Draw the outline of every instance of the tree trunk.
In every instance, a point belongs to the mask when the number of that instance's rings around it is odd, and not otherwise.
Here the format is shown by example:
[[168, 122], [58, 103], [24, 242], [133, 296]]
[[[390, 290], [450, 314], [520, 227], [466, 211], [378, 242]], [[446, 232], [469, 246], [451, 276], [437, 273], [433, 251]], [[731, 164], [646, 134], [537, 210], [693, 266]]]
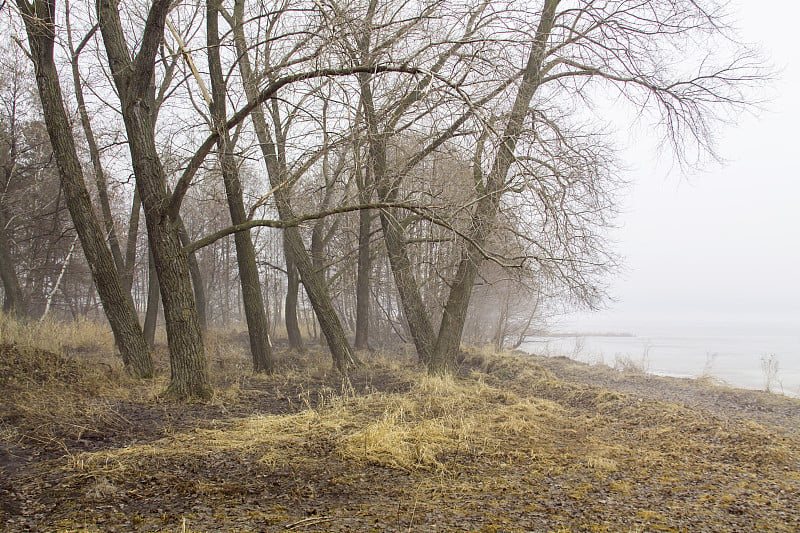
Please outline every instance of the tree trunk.
[[[68, 41], [71, 57], [71, 67], [73, 79], [74, 90], [81, 122], [88, 146], [94, 174], [101, 214], [112, 255], [118, 274], [124, 278], [125, 265], [111, 210], [106, 177], [101, 162], [100, 151], [95, 138], [85, 103], [82, 82], [80, 78], [79, 63], [80, 49], [76, 52], [73, 47], [69, 18], [67, 18]], [[123, 286], [127, 285], [123, 280]]]
[[197, 397], [205, 399], [211, 397], [211, 391], [199, 319], [192, 286], [188, 257], [183, 248], [176, 222], [157, 211], [168, 202], [163, 172], [154, 146], [152, 124], [132, 118], [136, 113], [132, 112], [128, 115], [131, 125], [126, 125], [139, 189], [144, 207], [150, 245], [154, 258], [163, 306], [170, 357], [171, 380], [166, 395], [181, 400]]
[[299, 287], [299, 275], [293, 260], [288, 252], [288, 246], [285, 242], [285, 233], [284, 236], [284, 249], [286, 254], [287, 282], [287, 290], [284, 313], [289, 347], [299, 352], [305, 352], [305, 347], [297, 316], [298, 293]]
[[485, 243], [495, 223], [507, 173], [515, 159], [514, 153], [531, 100], [541, 80], [541, 67], [544, 59], [546, 46], [552, 29], [559, 0], [546, 0], [537, 29], [535, 42], [531, 50], [517, 94], [503, 133], [502, 141], [485, 183], [476, 185], [482, 193], [473, 216], [473, 229], [452, 284], [429, 367], [430, 372], [435, 374], [451, 372], [454, 367], [474, 283], [483, 257], [480, 249]]
[[508, 332], [509, 325], [510, 297], [508, 288], [501, 288], [502, 293], [501, 295], [502, 301], [499, 306], [498, 320], [496, 324], [495, 331], [492, 337], [492, 341], [495, 352], [499, 352], [503, 349]]
[[[420, 363], [429, 364], [435, 341], [434, 331], [420, 293], [407, 252], [402, 228], [394, 215], [395, 210], [381, 210], [380, 217], [385, 244], [397, 290], [399, 295], [409, 333], [415, 345]], [[381, 201], [388, 202], [396, 200], [397, 192], [392, 186], [387, 171], [386, 136], [379, 133], [378, 125], [369, 76], [360, 76], [360, 83], [362, 102], [369, 140], [370, 167], [378, 196]]]
[[[359, 215], [359, 238], [356, 292], [355, 350], [369, 350], [370, 303], [371, 261], [370, 248], [372, 214], [370, 210], [360, 210]], [[362, 195], [362, 203], [370, 201], [366, 195]]]
[[3, 311], [17, 317], [22, 318], [27, 316], [27, 309], [11, 255], [11, 251], [6, 229], [7, 223], [0, 207], [0, 280], [2, 283], [4, 292]]
[[[372, 212], [368, 210], [360, 210], [359, 217], [358, 252], [356, 288], [355, 349], [369, 349], [370, 302], [371, 266], [370, 248]], [[361, 104], [364, 110], [370, 140], [368, 144], [368, 163], [362, 171], [360, 163], [360, 147], [355, 137], [353, 147], [356, 164], [356, 180], [359, 192], [359, 199], [364, 205], [370, 202], [376, 172], [381, 171], [381, 164], [385, 168], [385, 154], [376, 153], [376, 147], [385, 146], [384, 140], [374, 136], [377, 132], [377, 122], [371, 88], [371, 76], [367, 73], [358, 75], [361, 91]], [[358, 48], [361, 55], [361, 61], [366, 63], [370, 54], [373, 20], [378, 1], [372, 0], [368, 4], [364, 20], [364, 30], [357, 38]]]
[[[341, 372], [346, 373], [347, 369], [356, 362], [349, 343], [332, 303], [325, 282], [315, 270], [298, 228], [292, 227], [284, 230], [287, 251], [293, 258], [305, 289], [327, 341], [336, 368]], [[275, 190], [275, 203], [281, 220], [290, 220], [294, 218], [287, 188], [284, 183], [285, 173], [281, 171], [275, 147], [270, 136], [262, 110], [259, 105], [253, 111], [251, 116], [257, 136], [266, 164], [271, 187]], [[246, 95], [249, 102], [255, 101], [257, 94], [256, 82], [250, 67], [247, 45], [245, 41], [242, 26], [243, 0], [235, 0], [235, 25], [234, 30], [240, 70], [243, 78]]]
[[167, 193], [166, 178], [156, 147], [154, 130], [155, 104], [153, 81], [156, 55], [163, 38], [166, 15], [171, 4], [168, 0], [155, 0], [151, 5], [137, 54], [132, 61], [116, 5], [113, 0], [98, 0], [98, 19], [113, 78], [120, 98], [122, 116], [126, 129], [136, 183], [144, 208], [149, 240], [158, 274], [170, 354], [171, 380], [166, 395], [181, 400], [197, 397], [206, 399], [212, 396], [200, 325], [192, 289], [188, 258], [181, 244], [177, 221], [170, 216], [167, 210], [170, 199]]
[[394, 280], [409, 332], [417, 351], [420, 363], [429, 365], [436, 339], [429, 315], [422, 299], [417, 281], [414, 275], [412, 265], [407, 253], [402, 228], [394, 215], [390, 212], [382, 211], [380, 216], [385, 244]]
[[[297, 269], [333, 358], [336, 368], [342, 373], [346, 373], [348, 368], [356, 364], [356, 360], [331, 301], [327, 286], [324, 280], [316, 271], [306, 250], [299, 231], [298, 227], [290, 227], [285, 229], [286, 239], [290, 253], [297, 259]], [[291, 212], [285, 219], [292, 218]]]
[[18, 7], [23, 14], [36, 73], [36, 78], [47, 129], [57, 164], [68, 207], [104, 308], [127, 370], [133, 375], [141, 377], [152, 377], [154, 370], [153, 363], [138, 320], [130, 295], [123, 290], [111, 253], [106, 245], [103, 231], [94, 214], [86, 187], [63, 101], [53, 54], [55, 25], [52, 17], [55, 11], [54, 1], [38, 0], [34, 6], [23, 0], [18, 0]]
[[[192, 285], [200, 326], [202, 330], [206, 330], [208, 326], [207, 321], [207, 301], [204, 283], [201, 270], [198, 263], [196, 251], [193, 251], [188, 254], [188, 259]], [[181, 243], [184, 247], [190, 244], [191, 240], [182, 218], [178, 215], [178, 224], [180, 235]]]
[[61, 282], [68, 267], [76, 245], [78, 241], [78, 236], [76, 236], [66, 255], [58, 276], [54, 284], [46, 296], [46, 302], [44, 311], [39, 320], [41, 321], [45, 320], [49, 312], [54, 297], [60, 286]]
[[158, 311], [160, 303], [160, 298], [158, 277], [154, 259], [152, 252], [148, 251], [148, 282], [147, 303], [144, 324], [144, 335], [151, 349], [155, 346], [155, 335], [157, 324]]
[[[371, 285], [372, 266], [371, 259], [371, 231], [373, 215], [372, 210], [360, 210], [359, 216], [358, 253], [356, 287], [355, 350], [369, 350]], [[359, 199], [362, 204], [367, 204], [371, 201], [374, 184], [372, 165], [367, 165], [363, 170], [360, 161], [360, 148], [356, 142], [354, 148], [356, 163], [356, 180], [359, 191]], [[362, 77], [362, 83], [369, 82]]]
[[[208, 0], [206, 8], [208, 59], [212, 90], [211, 112], [214, 125], [219, 135], [218, 152], [232, 224], [236, 225], [247, 221], [247, 216], [244, 207], [242, 189], [234, 156], [232, 142], [226, 124], [226, 95], [227, 89], [222, 70], [220, 58], [218, 28], [218, 8], [214, 0]], [[250, 231], [235, 232], [234, 238], [245, 314], [247, 323], [254, 373], [266, 372], [270, 373], [275, 369], [269, 337], [269, 327], [265, 310], [253, 243]]]
[[134, 193], [129, 220], [128, 231], [128, 235], [126, 243], [126, 250], [124, 264], [125, 265], [122, 277], [123, 288], [130, 294], [131, 291], [136, 262], [136, 253], [141, 205], [141, 200], [137, 189], [134, 189]]

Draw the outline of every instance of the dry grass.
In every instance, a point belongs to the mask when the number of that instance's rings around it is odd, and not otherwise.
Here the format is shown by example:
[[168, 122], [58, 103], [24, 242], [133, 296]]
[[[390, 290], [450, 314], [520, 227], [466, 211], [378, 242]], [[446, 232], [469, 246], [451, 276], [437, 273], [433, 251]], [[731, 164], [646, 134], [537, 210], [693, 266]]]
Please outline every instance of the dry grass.
[[[293, 411], [286, 414], [241, 414], [201, 426], [187, 424], [147, 439], [89, 452], [70, 452], [41, 466], [40, 473], [49, 488], [39, 489], [58, 504], [59, 522], [47, 526], [56, 531], [92, 531], [134, 529], [149, 531], [280, 530], [297, 523], [321, 530], [470, 530], [549, 531], [796, 530], [800, 525], [796, 504], [800, 489], [800, 437], [796, 433], [671, 402], [641, 398], [580, 381], [564, 379], [518, 354], [495, 354], [473, 349], [461, 355], [461, 378], [435, 378], [424, 375], [409, 359], [388, 354], [364, 356], [366, 368], [352, 380], [385, 373], [413, 384], [397, 393], [334, 377], [328, 354], [313, 350], [306, 354], [280, 353], [277, 375], [248, 377], [249, 361], [239, 332], [212, 331], [206, 338], [212, 375], [221, 391], [212, 403], [196, 407], [217, 412], [269, 392], [276, 398], [291, 398]], [[29, 422], [3, 426], [0, 439], [12, 441], [34, 423], [50, 428], [39, 436], [81, 433], [79, 428], [115, 415], [108, 403], [115, 399], [139, 402], [143, 411], [157, 402], [158, 383], [134, 384], [115, 366], [85, 365], [94, 355], [67, 356], [54, 351], [19, 346], [0, 357], [4, 390], [10, 391], [12, 413], [2, 413], [3, 419]], [[759, 400], [764, 408], [793, 401], [779, 397]], [[605, 366], [592, 372], [613, 372]], [[662, 378], [652, 386], [670, 383]]]
[[[710, 527], [743, 505], [764, 510], [766, 501], [777, 514], [750, 523], [778, 531], [792, 529], [798, 520], [774, 523], [774, 516], [789, 516], [800, 479], [785, 474], [794, 472], [800, 460], [797, 441], [755, 423], [734, 426], [674, 404], [635, 401], [606, 391], [589, 392], [579, 388], [582, 404], [596, 407], [578, 409], [551, 401], [524, 397], [490, 386], [475, 377], [465, 380], [423, 378], [405, 394], [372, 394], [365, 397], [331, 396], [324, 406], [290, 415], [243, 418], [225, 430], [198, 430], [177, 434], [154, 443], [80, 456], [72, 474], [93, 480], [89, 488], [125, 486], [126, 481], [169, 465], [232, 461], [256, 464], [265, 477], [289, 469], [311, 479], [329, 468], [331, 457], [317, 452], [321, 442], [330, 447], [348, 474], [336, 478], [346, 492], [368, 465], [402, 471], [415, 476], [416, 486], [404, 489], [405, 499], [441, 520], [430, 506], [456, 509], [464, 502], [474, 501], [486, 521], [512, 527], [522, 500], [553, 501], [553, 487], [559, 487], [569, 505], [577, 505], [588, 518], [582, 523], [555, 514], [550, 524], [564, 523], [563, 531], [584, 531], [592, 524], [600, 530], [619, 530], [628, 518], [626, 530], [675, 530], [676, 517], [689, 515]], [[237, 489], [228, 481], [199, 478], [192, 489], [204, 497], [219, 497]], [[295, 497], [313, 501], [319, 497], [314, 485], [303, 485]], [[495, 505], [498, 498], [518, 501], [510, 509]], [[611, 507], [596, 504], [600, 500], [614, 503]], [[540, 512], [554, 512], [545, 507], [535, 507]], [[430, 499], [426, 507], [418, 499]]]
[[22, 347], [34, 347], [39, 350], [65, 354], [98, 353], [114, 354], [114, 340], [110, 330], [105, 323], [84, 319], [73, 321], [59, 321], [48, 319], [41, 321], [20, 321], [4, 313], [0, 313], [0, 338], [4, 344], [12, 344]]
[[52, 321], [21, 323], [0, 313], [0, 336], [4, 340], [0, 346], [0, 388], [5, 394], [0, 408], [0, 418], [7, 421], [18, 421], [12, 432], [6, 424], [0, 439], [7, 441], [20, 438], [43, 442], [66, 435], [78, 437], [93, 426], [107, 422], [115, 416], [109, 408], [108, 399], [130, 396], [133, 382], [124, 373], [120, 359], [114, 354], [113, 337], [104, 325], [89, 321], [63, 323]]
[[221, 453], [252, 457], [271, 468], [305, 460], [309, 443], [322, 439], [335, 445], [338, 455], [345, 461], [363, 462], [409, 471], [446, 468], [446, 463], [455, 455], [497, 457], [510, 455], [529, 457], [539, 455], [548, 447], [546, 435], [565, 424], [563, 409], [553, 402], [523, 398], [494, 388], [476, 380], [465, 381], [424, 377], [409, 392], [402, 394], [375, 393], [365, 396], [343, 396], [333, 391], [315, 408], [309, 407], [295, 414], [276, 416], [259, 416], [241, 419], [223, 430], [196, 430], [175, 434], [156, 442], [104, 452], [81, 455], [73, 461], [81, 475], [124, 477], [142, 467], [142, 462]]
[[614, 360], [613, 368], [619, 372], [645, 374], [650, 370], [650, 365], [648, 357], [646, 353], [638, 358], [628, 355], [615, 355]]
[[28, 348], [11, 350], [5, 345], [0, 347], [0, 374], [4, 374], [0, 381], [4, 394], [4, 400], [0, 406], [0, 416], [6, 428], [14, 427], [14, 432], [8, 430], [0, 435], [0, 440], [30, 440], [45, 444], [55, 439], [72, 438], [76, 439], [100, 426], [116, 424], [118, 416], [110, 403], [122, 397], [131, 397], [135, 391], [145, 395], [152, 387], [138, 385], [136, 391], [125, 387], [125, 383], [133, 384], [122, 372], [99, 365], [85, 366], [79, 365], [59, 354]]
[[553, 402], [519, 397], [513, 393], [497, 389], [477, 380], [466, 381], [426, 376], [420, 379], [410, 392], [401, 395], [383, 396], [368, 399], [366, 405], [359, 407], [361, 423], [340, 440], [340, 450], [344, 458], [364, 460], [374, 464], [411, 470], [418, 468], [444, 468], [453, 455], [480, 456], [504, 455], [511, 444], [515, 454], [535, 454], [546, 446], [544, 441], [532, 437], [545, 434], [563, 418], [563, 411]]
[[[127, 375], [114, 345], [113, 336], [106, 324], [85, 320], [62, 322], [49, 320], [21, 322], [0, 312], [0, 387], [5, 395], [0, 405], [0, 441], [30, 440], [44, 444], [65, 439], [79, 439], [84, 434], [104, 426], [125, 424], [112, 405], [118, 402], [158, 402], [160, 393], [166, 388], [169, 364], [167, 346], [157, 345], [153, 353], [159, 373], [156, 378], [149, 380], [134, 380]], [[224, 332], [212, 330], [206, 334], [205, 340], [209, 357], [210, 374], [215, 391], [212, 403], [236, 402], [241, 381], [247, 374], [248, 362], [245, 347], [236, 339], [242, 335], [238, 332]]]

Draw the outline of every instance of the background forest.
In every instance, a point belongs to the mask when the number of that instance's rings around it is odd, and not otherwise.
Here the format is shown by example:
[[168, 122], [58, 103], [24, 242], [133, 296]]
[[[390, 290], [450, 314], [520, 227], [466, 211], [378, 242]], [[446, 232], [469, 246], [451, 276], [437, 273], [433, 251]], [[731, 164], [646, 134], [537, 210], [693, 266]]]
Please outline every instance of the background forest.
[[324, 340], [340, 373], [359, 363], [358, 351], [406, 342], [413, 345], [419, 361], [435, 374], [452, 372], [461, 341], [514, 347], [558, 308], [601, 304], [605, 277], [618, 263], [606, 238], [623, 184], [608, 133], [627, 115], [658, 130], [681, 162], [691, 166], [714, 152], [713, 129], [754, 102], [766, 72], [754, 51], [738, 44], [720, 4], [684, 0], [546, 1], [300, 2], [116, 3], [109, 0], [87, 3], [18, 0], [3, 6], [1, 113], [0, 268], [4, 309], [21, 317], [106, 317], [128, 373], [147, 378], [155, 372], [150, 352], [161, 308], [170, 352], [170, 396], [181, 399], [211, 395], [202, 329], [246, 322], [254, 372], [274, 369], [271, 337], [284, 336], [295, 351], [310, 339]]

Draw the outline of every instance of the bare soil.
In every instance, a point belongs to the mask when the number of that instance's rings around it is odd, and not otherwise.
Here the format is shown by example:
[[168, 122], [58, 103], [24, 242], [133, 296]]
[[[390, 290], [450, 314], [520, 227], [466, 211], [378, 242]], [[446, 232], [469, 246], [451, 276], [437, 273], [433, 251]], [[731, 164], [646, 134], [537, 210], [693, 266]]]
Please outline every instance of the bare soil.
[[[464, 353], [457, 380], [418, 386], [426, 379], [408, 356], [370, 357], [345, 382], [321, 354], [305, 357], [279, 350], [280, 366], [274, 376], [239, 375], [220, 386], [225, 388], [212, 402], [183, 405], [163, 402], [158, 397], [93, 390], [79, 359], [38, 353], [38, 366], [29, 364], [17, 346], [0, 346], [0, 384], [7, 391], [0, 407], [0, 525], [3, 531], [764, 531], [800, 531], [800, 401], [772, 394], [730, 389], [707, 382], [618, 373], [606, 367], [590, 366], [565, 359], [512, 354], [489, 356], [474, 352]], [[24, 393], [40, 387], [55, 405], [73, 397], [84, 398], [65, 420], [26, 408]], [[230, 362], [212, 360], [212, 368], [227, 375]]]

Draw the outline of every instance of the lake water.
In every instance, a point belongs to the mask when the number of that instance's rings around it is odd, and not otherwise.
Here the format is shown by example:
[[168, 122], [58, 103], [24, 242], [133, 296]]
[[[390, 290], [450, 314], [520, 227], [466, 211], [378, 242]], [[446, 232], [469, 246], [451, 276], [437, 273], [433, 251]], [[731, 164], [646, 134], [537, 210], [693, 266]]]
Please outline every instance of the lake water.
[[682, 377], [712, 376], [732, 386], [764, 390], [769, 376], [769, 390], [800, 397], [800, 328], [788, 323], [754, 324], [733, 323], [661, 322], [635, 325], [629, 329], [606, 330], [625, 334], [591, 333], [562, 334], [564, 336], [531, 337], [519, 348], [530, 353], [555, 356], [561, 355], [585, 362], [619, 367], [626, 362], [631, 362], [651, 373]]

